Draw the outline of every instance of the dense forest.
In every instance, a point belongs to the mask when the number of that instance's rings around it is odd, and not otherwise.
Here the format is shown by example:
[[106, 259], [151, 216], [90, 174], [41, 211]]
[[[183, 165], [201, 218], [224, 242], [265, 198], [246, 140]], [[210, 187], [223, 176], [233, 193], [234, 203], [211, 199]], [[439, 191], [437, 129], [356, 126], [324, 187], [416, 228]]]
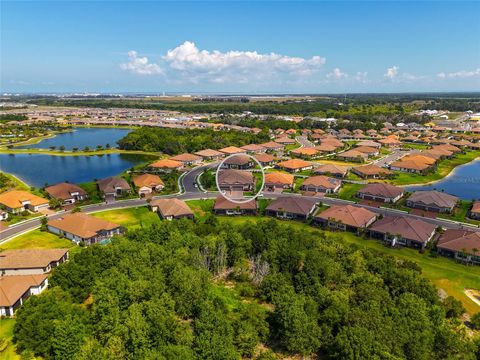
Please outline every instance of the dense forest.
[[28, 120], [28, 117], [24, 115], [10, 114], [0, 114], [0, 122], [17, 121], [21, 121]]
[[451, 298], [440, 301], [434, 286], [420, 275], [421, 270], [413, 263], [342, 243], [340, 235], [303, 230], [271, 220], [234, 225], [209, 215], [202, 220], [166, 222], [152, 227], [136, 230], [106, 246], [95, 245], [83, 250], [52, 273], [50, 290], [31, 298], [18, 310], [14, 333], [17, 348], [25, 356], [37, 355], [49, 359], [234, 359], [242, 358], [269, 359], [296, 354], [329, 359], [475, 359], [478, 349], [461, 328], [458, 317], [462, 312], [461, 304]]
[[195, 152], [206, 148], [217, 149], [229, 146], [241, 146], [252, 143], [259, 143], [269, 141], [269, 136], [265, 131], [255, 135], [251, 133], [235, 131], [215, 131], [207, 129], [180, 129], [158, 128], [138, 128], [128, 134], [117, 142], [120, 149], [129, 150], [141, 150], [149, 152], [158, 151], [169, 155], [173, 155], [188, 152]]

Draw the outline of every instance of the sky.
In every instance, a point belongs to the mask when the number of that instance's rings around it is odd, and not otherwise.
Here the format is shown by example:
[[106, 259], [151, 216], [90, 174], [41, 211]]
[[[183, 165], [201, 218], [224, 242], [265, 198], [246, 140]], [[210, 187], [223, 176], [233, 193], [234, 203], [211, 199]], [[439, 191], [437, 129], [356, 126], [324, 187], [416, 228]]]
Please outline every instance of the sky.
[[0, 88], [1, 93], [34, 92], [91, 92], [114, 93], [128, 92], [233, 93], [325, 93], [367, 92], [480, 91], [480, 2], [448, 1], [375, 1], [265, 2], [231, 1], [227, 2], [85, 1], [1, 1]]

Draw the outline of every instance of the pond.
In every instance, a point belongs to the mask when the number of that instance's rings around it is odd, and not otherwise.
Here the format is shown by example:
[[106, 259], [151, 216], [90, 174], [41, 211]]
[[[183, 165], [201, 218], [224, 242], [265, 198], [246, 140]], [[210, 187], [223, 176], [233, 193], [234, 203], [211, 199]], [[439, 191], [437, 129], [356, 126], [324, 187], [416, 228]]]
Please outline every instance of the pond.
[[434, 190], [443, 191], [450, 194], [455, 195], [465, 200], [480, 199], [480, 158], [474, 161], [458, 167], [454, 171], [451, 175], [437, 182], [427, 185], [413, 186], [407, 187], [407, 191], [422, 190]]
[[134, 166], [144, 163], [153, 161], [155, 157], [141, 155], [123, 154], [115, 154], [84, 156], [59, 156], [43, 154], [0, 154], [0, 170], [12, 174], [16, 176], [31, 186], [42, 187], [47, 183], [51, 185], [59, 182], [68, 181], [74, 183], [81, 183], [116, 175]]
[[117, 146], [116, 142], [128, 134], [131, 130], [127, 129], [113, 128], [74, 128], [74, 131], [58, 134], [54, 137], [43, 140], [36, 144], [26, 145], [15, 147], [19, 149], [32, 149], [37, 148], [48, 149], [53, 146], [57, 148], [64, 146], [66, 150], [71, 150], [74, 148], [81, 150], [87, 146], [91, 149], [95, 149], [99, 145], [105, 147], [108, 143], [112, 148]]

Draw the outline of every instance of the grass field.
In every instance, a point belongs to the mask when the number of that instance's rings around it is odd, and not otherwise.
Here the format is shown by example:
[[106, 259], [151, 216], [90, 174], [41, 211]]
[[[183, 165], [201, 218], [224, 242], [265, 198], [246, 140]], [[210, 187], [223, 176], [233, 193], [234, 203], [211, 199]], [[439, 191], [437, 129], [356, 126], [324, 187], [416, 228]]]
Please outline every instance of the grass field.
[[107, 211], [104, 211], [92, 214], [93, 216], [122, 225], [128, 229], [132, 229], [144, 227], [149, 226], [155, 223], [159, 223], [161, 221], [158, 215], [150, 210], [146, 206], [140, 207]]
[[343, 183], [342, 187], [338, 193], [338, 197], [342, 199], [354, 201], [358, 200], [355, 195], [361, 188], [365, 186], [364, 184], [348, 183]]
[[4, 318], [6, 319], [0, 319], [0, 339], [6, 340], [7, 344], [4, 350], [0, 352], [0, 358], [3, 360], [19, 360], [22, 358], [15, 352], [15, 347], [12, 343], [13, 332], [13, 328], [15, 321], [14, 319], [10, 319]]
[[38, 248], [73, 248], [77, 246], [67, 239], [63, 239], [54, 234], [47, 232], [43, 232], [37, 229], [21, 235], [12, 239], [0, 245], [0, 250], [15, 249]]

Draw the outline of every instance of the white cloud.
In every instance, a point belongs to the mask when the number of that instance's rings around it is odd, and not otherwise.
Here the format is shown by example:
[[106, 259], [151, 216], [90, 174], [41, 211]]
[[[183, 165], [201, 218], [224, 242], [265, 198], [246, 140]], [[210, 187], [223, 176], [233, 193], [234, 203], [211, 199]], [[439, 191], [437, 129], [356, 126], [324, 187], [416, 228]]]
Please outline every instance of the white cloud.
[[343, 72], [338, 68], [334, 68], [332, 72], [326, 75], [327, 78], [330, 79], [334, 79], [339, 80], [344, 79], [348, 77], [348, 74], [347, 74]]
[[367, 75], [368, 77], [368, 72], [357, 72], [355, 76], [355, 80], [362, 83], [366, 83], [368, 82]]
[[160, 60], [158, 64], [149, 62], [148, 57], [139, 57], [136, 51], [129, 52], [130, 61], [126, 64], [122, 64], [120, 68], [136, 73], [150, 75], [163, 73], [171, 82], [187, 82], [196, 83], [203, 81], [214, 83], [224, 83], [228, 82], [243, 83], [254, 80], [260, 81], [269, 79], [284, 80], [301, 77], [306, 77], [318, 71], [325, 63], [325, 58], [314, 56], [310, 58], [294, 57], [272, 53], [261, 54], [255, 51], [231, 51], [223, 52], [216, 50], [212, 51], [200, 50], [193, 42], [187, 41], [177, 47], [168, 51]]
[[385, 72], [384, 77], [388, 78], [392, 80], [393, 80], [398, 74], [399, 67], [394, 65], [394, 66], [391, 67], [387, 69], [386, 74]]
[[461, 71], [451, 73], [447, 73], [443, 72], [437, 74], [437, 77], [441, 79], [450, 78], [468, 78], [480, 76], [480, 68], [477, 68], [477, 69], [470, 71], [463, 70]]
[[158, 64], [150, 63], [148, 57], [139, 57], [137, 51], [128, 51], [129, 62], [120, 65], [121, 69], [137, 74], [144, 75], [148, 75], [159, 74], [163, 73], [162, 69]]

